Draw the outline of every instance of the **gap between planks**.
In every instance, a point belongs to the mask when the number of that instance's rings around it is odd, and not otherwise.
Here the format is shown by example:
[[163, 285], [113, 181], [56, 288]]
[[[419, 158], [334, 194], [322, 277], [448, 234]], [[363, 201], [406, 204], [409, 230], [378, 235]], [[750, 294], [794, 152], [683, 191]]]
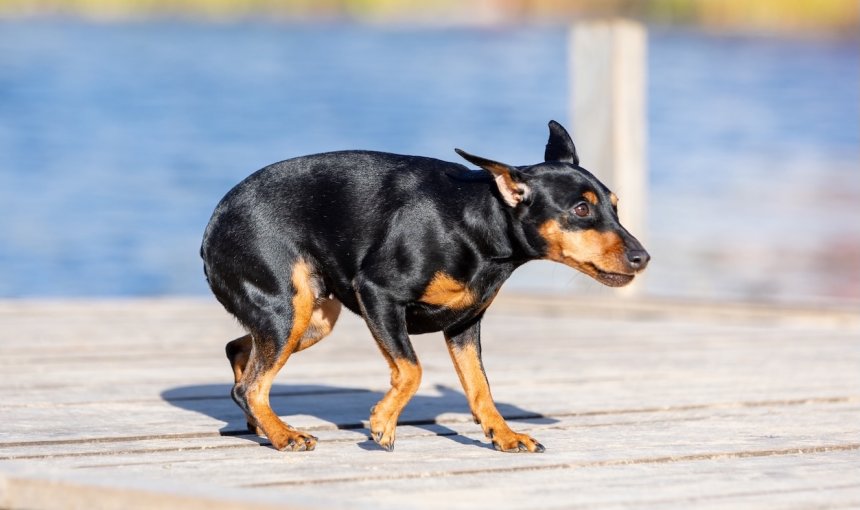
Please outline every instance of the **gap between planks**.
[[393, 476], [366, 476], [327, 478], [308, 480], [292, 480], [247, 484], [240, 486], [247, 488], [266, 488], [307, 485], [315, 485], [390, 480], [402, 480], [418, 478], [430, 478], [500, 473], [511, 473], [533, 471], [564, 470], [586, 468], [652, 464], [661, 464], [713, 460], [740, 459], [745, 458], [812, 454], [856, 450], [860, 449], [860, 443], [825, 445], [813, 447], [796, 447], [780, 449], [711, 452], [707, 453], [673, 456], [647, 457], [576, 462], [539, 465], [507, 466], [502, 468], [484, 467], [477, 469], [471, 469], [440, 471], [429, 471], [410, 473], [403, 473]]
[[[796, 399], [732, 402], [637, 408], [629, 409], [540, 414], [536, 413], [524, 413], [520, 414], [508, 413], [504, 415], [506, 420], [530, 420], [548, 418], [568, 418], [640, 414], [652, 414], [686, 412], [706, 410], [772, 407], [789, 407], [813, 404], [838, 404], [860, 402], [860, 395], [832, 397], [816, 397]], [[158, 440], [174, 440], [210, 438], [227, 436], [250, 437], [258, 437], [242, 429], [213, 432], [185, 433], [103, 437], [59, 440], [21, 441], [0, 443], [0, 448], [50, 446], [111, 443]], [[262, 439], [261, 442], [237, 445], [233, 444], [227, 445], [125, 450], [105, 452], [73, 452], [44, 454], [0, 455], [0, 460], [30, 460], [69, 457], [102, 456], [113, 456], [132, 453], [162, 452], [213, 449], [227, 449], [271, 445]], [[441, 420], [425, 419], [398, 421], [399, 426], [453, 425], [471, 422], [471, 418], [464, 417], [460, 419], [450, 418]], [[368, 428], [367, 421], [362, 422], [302, 427], [309, 432], [327, 430], [362, 430]], [[458, 435], [458, 432], [436, 432], [436, 436]]]

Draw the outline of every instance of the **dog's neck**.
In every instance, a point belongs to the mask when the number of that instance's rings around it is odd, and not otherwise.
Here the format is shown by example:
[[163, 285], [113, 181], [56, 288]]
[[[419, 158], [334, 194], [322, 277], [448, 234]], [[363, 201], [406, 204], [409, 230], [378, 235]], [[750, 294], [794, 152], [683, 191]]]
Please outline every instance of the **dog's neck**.
[[475, 201], [467, 214], [472, 214], [482, 219], [480, 231], [474, 232], [475, 237], [482, 240], [489, 252], [488, 256], [494, 260], [508, 262], [518, 266], [532, 260], [543, 258], [543, 253], [534, 246], [534, 241], [524, 228], [520, 216], [522, 212], [519, 207], [513, 208], [504, 203], [494, 190], [488, 189], [484, 199]]
[[498, 205], [506, 210], [505, 218], [508, 223], [507, 230], [512, 254], [511, 259], [519, 265], [529, 261], [543, 258], [543, 254], [539, 249], [534, 246], [533, 241], [528, 234], [520, 217], [522, 212], [518, 210], [523, 204], [514, 209], [505, 204], [499, 203]]

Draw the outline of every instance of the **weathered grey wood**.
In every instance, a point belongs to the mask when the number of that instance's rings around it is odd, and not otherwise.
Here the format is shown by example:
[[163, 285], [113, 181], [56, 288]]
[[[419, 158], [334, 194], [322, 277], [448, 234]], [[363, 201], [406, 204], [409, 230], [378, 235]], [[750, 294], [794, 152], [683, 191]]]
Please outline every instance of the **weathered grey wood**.
[[212, 497], [228, 508], [247, 497], [257, 503], [366, 508], [496, 506], [500, 508], [751, 506], [800, 502], [809, 506], [847, 507], [860, 500], [858, 483], [852, 476], [860, 464], [860, 321], [854, 311], [766, 308], [747, 312], [736, 306], [690, 306], [633, 301], [555, 300], [501, 295], [485, 320], [485, 360], [495, 398], [506, 415], [514, 428], [534, 435], [549, 448], [543, 455], [509, 455], [493, 451], [472, 419], [440, 336], [427, 334], [414, 340], [426, 374], [421, 390], [403, 415], [395, 453], [381, 452], [366, 440], [368, 407], [387, 389], [388, 369], [359, 319], [345, 314], [330, 338], [291, 359], [275, 387], [272, 404], [291, 424], [312, 429], [321, 441], [316, 452], [301, 454], [278, 453], [250, 435], [220, 437], [219, 432], [240, 433], [244, 418], [227, 395], [231, 375], [223, 355], [223, 342], [242, 333], [214, 302], [161, 301], [54, 304], [0, 302], [0, 367], [7, 383], [0, 390], [0, 506], [34, 507], [84, 507], [95, 498], [106, 508], [145, 506], [207, 505]]
[[104, 509], [145, 510], [156, 508], [179, 508], [190, 510], [238, 510], [250, 508], [265, 510], [277, 509], [296, 510], [307, 508], [316, 508], [316, 502], [310, 503], [297, 495], [291, 495], [287, 498], [278, 494], [269, 494], [265, 491], [247, 491], [225, 488], [219, 489], [217, 495], [213, 495], [210, 487], [203, 485], [195, 486], [164, 479], [154, 482], [120, 476], [116, 477], [90, 476], [77, 473], [65, 473], [59, 477], [53, 472], [0, 463], [0, 508], [7, 509], [18, 508], [56, 510], [100, 510]]
[[[491, 311], [485, 323], [486, 364], [498, 400], [516, 406], [538, 387], [544, 388], [530, 412], [550, 413], [570, 404], [551, 396], [557, 391], [566, 391], [575, 401], [574, 406], [596, 407], [581, 395], [598, 397], [602, 410], [714, 401], [713, 388], [720, 388], [721, 401], [738, 401], [838, 396], [850, 390], [857, 381], [850, 370], [832, 370], [831, 359], [841, 364], [855, 361], [841, 356], [841, 343], [828, 341], [824, 333], [819, 332], [815, 343], [798, 342], [803, 348], [784, 354], [807, 363], [805, 371], [811, 378], [801, 386], [781, 385], [776, 392], [755, 384], [765, 378], [785, 379], [794, 365], [776, 365], [763, 374], [760, 367], [791, 338], [808, 336], [807, 329], [786, 330], [777, 338], [770, 328], [730, 325], [708, 326], [676, 322], [671, 328], [660, 322], [639, 323], [637, 327], [644, 337], [629, 341], [605, 322], [561, 317], [545, 320], [525, 314], [510, 318]], [[76, 407], [76, 415], [101, 425], [106, 413], [122, 420], [122, 410], [135, 405], [163, 426], [171, 427], [175, 418], [206, 431], [213, 426], [212, 420], [196, 413], [190, 416], [178, 405], [170, 405], [161, 398], [162, 391], [177, 398], [212, 397], [211, 411], [222, 416], [242, 417], [228, 397], [230, 375], [222, 355], [223, 340], [205, 341], [207, 351], [192, 357], [170, 356], [166, 360], [160, 344], [146, 351], [146, 340], [138, 344], [128, 341], [116, 349], [128, 349], [131, 353], [122, 363], [123, 371], [104, 370], [116, 364], [116, 356], [108, 351], [101, 365], [98, 358], [74, 359], [52, 358], [50, 370], [19, 373], [15, 379], [28, 388], [24, 393], [13, 384], [3, 389], [5, 406], [25, 408], [19, 412], [19, 424], [27, 425], [26, 434], [42, 431], [56, 435], [68, 429], [91, 435], [94, 429], [59, 425], [52, 417], [67, 414], [69, 406]], [[288, 415], [292, 409], [308, 409], [318, 397], [289, 396], [296, 393], [322, 393], [318, 400], [342, 410], [339, 420], [352, 423], [366, 419], [366, 408], [387, 389], [387, 369], [360, 320], [346, 315], [331, 338], [292, 359], [275, 390], [274, 405]], [[459, 385], [439, 336], [415, 339], [425, 370], [424, 384], [416, 405], [409, 408], [406, 416], [415, 415], [423, 401], [439, 401], [436, 384], [458, 394]], [[738, 358], [731, 374], [732, 393], [728, 394], [718, 375], [702, 370], [706, 365], [684, 366], [691, 349], [710, 360]], [[495, 340], [507, 336], [531, 338], [530, 346], [542, 354], [532, 360], [519, 356], [520, 369], [539, 371], [524, 382], [520, 371], [505, 371], [505, 360], [519, 355], [520, 343]], [[465, 413], [465, 400], [460, 396], [443, 405], [429, 404], [434, 412], [452, 405]], [[132, 421], [123, 430], [152, 430], [152, 424]], [[207, 315], [224, 315], [218, 308], [206, 306], [199, 322], [208, 322]], [[697, 386], [687, 387], [677, 385], [695, 371]], [[632, 386], [641, 390], [633, 395], [628, 391]], [[8, 438], [14, 429], [0, 432]], [[816, 357], [825, 363], [806, 362]], [[101, 332], [109, 337], [112, 327]], [[134, 382], [149, 379], [149, 384]], [[366, 395], [351, 395], [360, 390]]]
[[[643, 242], [647, 239], [647, 119], [647, 36], [643, 25], [632, 21], [615, 19], [577, 23], [571, 32], [570, 43], [573, 134], [583, 166], [589, 169], [611, 188], [622, 201], [619, 211], [621, 222]], [[628, 289], [635, 290], [636, 284]]]
[[[860, 423], [850, 423], [860, 408], [860, 398], [849, 401], [776, 406], [704, 408], [647, 411], [636, 413], [589, 415], [563, 415], [511, 421], [514, 427], [538, 436], [552, 450], [548, 456], [502, 456], [518, 463], [535, 461], [544, 466], [548, 457], [553, 457], [554, 462], [583, 462], [593, 460], [592, 455], [613, 458], [695, 455], [711, 452], [727, 452], [739, 455], [746, 451], [779, 451], [799, 447], [842, 446], [860, 443]], [[159, 456], [168, 457], [187, 451], [186, 460], [204, 460], [211, 456], [232, 457], [239, 463], [248, 455], [277, 459], [286, 454], [259, 447], [266, 440], [252, 436], [223, 437], [211, 436], [195, 438], [156, 438], [97, 443], [59, 443], [38, 445], [38, 454], [33, 445], [3, 446], [5, 460], [31, 460], [79, 467], [102, 463], [112, 466], [129, 461], [160, 468]], [[454, 471], [466, 467], [472, 459], [481, 462], [489, 445], [477, 425], [464, 420], [418, 426], [403, 426], [398, 432], [398, 450], [429, 450], [420, 457], [431, 457], [441, 451], [460, 455], [462, 461], [449, 467]], [[367, 440], [367, 429], [341, 430], [328, 427], [315, 432], [321, 439], [320, 448], [335, 452], [353, 449]], [[327, 456], [310, 454], [302, 463], [309, 469], [318, 468], [320, 473], [302, 473], [300, 479], [316, 479], [324, 471], [329, 478], [339, 479], [355, 475], [348, 469], [331, 466]], [[650, 441], [637, 445], [615, 442], [616, 437], [650, 437]], [[347, 460], [352, 463], [375, 462], [378, 458], [371, 455]], [[418, 459], [411, 455], [391, 457], [392, 462], [411, 462]], [[244, 475], [250, 480], [260, 475], [249, 465]], [[283, 473], [267, 473], [261, 468], [260, 473], [279, 481]], [[481, 447], [460, 451], [459, 441]], [[436, 435], [445, 436], [445, 440], [429, 442], [422, 438]], [[808, 435], [808, 428], [814, 425], [817, 431], [814, 437]], [[384, 477], [396, 478], [404, 473], [384, 473]], [[290, 474], [292, 483], [300, 475]], [[411, 468], [423, 469], [418, 463]], [[127, 454], [117, 460], [116, 454]]]
[[[834, 452], [854, 452], [853, 463], [856, 468], [858, 443], [849, 441], [857, 436], [856, 430], [843, 432], [844, 419], [856, 412], [856, 406], [842, 406], [837, 414], [817, 405], [808, 409], [792, 408], [786, 413], [774, 413], [767, 409], [753, 409], [738, 413], [724, 412], [657, 421], [624, 419], [621, 423], [603, 423], [595, 420], [567, 421], [559, 425], [517, 424], [553, 446], [546, 455], [507, 455], [461, 444], [444, 437], [426, 436], [400, 442], [396, 454], [356, 449], [360, 436], [322, 443], [317, 454], [291, 455], [253, 446], [226, 449], [131, 452], [121, 456], [93, 452], [90, 456], [44, 459], [33, 462], [49, 467], [76, 467], [84, 472], [108, 469], [138, 478], [163, 477], [166, 465], [172, 478], [180, 477], [195, 484], [209, 482], [227, 486], [250, 486], [287, 491], [292, 495], [318, 493], [321, 487], [335, 487], [338, 494], [346, 492], [357, 498], [370, 487], [413, 486], [416, 480], [434, 478], [436, 490], [444, 494], [446, 484], [459, 485], [462, 479], [482, 479], [494, 491], [479, 497], [490, 498], [506, 486], [518, 487], [517, 478], [528, 476], [536, 481], [527, 493], [569, 490], [578, 483], [584, 471], [603, 470], [638, 465], [642, 476], [656, 477], [650, 470], [668, 465], [685, 464], [684, 472], [704, 469], [697, 464], [744, 463], [748, 459], [769, 457], [786, 459], [823, 455], [825, 460]], [[779, 467], [783, 474], [806, 478], [806, 473], [785, 462]], [[387, 500], [408, 503], [411, 491], [390, 495]], [[773, 483], [784, 482], [784, 476], [758, 482], [757, 491]], [[821, 433], [814, 439], [803, 434], [813, 424]], [[477, 428], [464, 425], [466, 438], [475, 436]], [[664, 485], [673, 485], [672, 478], [664, 478]], [[543, 473], [542, 477], [529, 476], [533, 472]], [[510, 482], [498, 486], [499, 478]], [[815, 419], [821, 413], [829, 420]], [[239, 438], [227, 438], [236, 445]], [[637, 438], [634, 442], [618, 438]], [[712, 473], [722, 469], [710, 467]]]
[[[337, 486], [337, 490], [357, 508], [380, 508], [441, 508], [469, 509], [474, 508], [581, 508], [585, 509], [644, 508], [856, 508], [860, 487], [856, 482], [833, 482], [832, 471], [857, 468], [856, 451], [822, 453], [814, 456], [799, 454], [787, 462], [785, 456], [717, 459], [710, 461], [684, 461], [653, 464], [620, 464], [571, 468], [563, 472], [530, 470], [447, 477], [426, 477], [401, 480], [393, 488], [374, 481]], [[785, 470], [789, 462], [795, 470]]]

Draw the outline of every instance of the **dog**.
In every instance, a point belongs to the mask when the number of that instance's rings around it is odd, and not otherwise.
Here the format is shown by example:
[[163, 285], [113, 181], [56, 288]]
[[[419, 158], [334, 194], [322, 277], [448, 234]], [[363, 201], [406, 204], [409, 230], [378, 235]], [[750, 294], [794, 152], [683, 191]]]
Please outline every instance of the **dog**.
[[393, 450], [398, 417], [420, 385], [422, 369], [408, 335], [441, 331], [475, 419], [496, 449], [506, 452], [543, 452], [546, 448], [529, 435], [512, 431], [494, 404], [481, 359], [480, 326], [483, 315], [512, 271], [530, 260], [546, 259], [566, 264], [611, 287], [626, 285], [649, 264], [650, 255], [618, 221], [616, 196], [581, 165], [572, 139], [560, 124], [550, 120], [544, 162], [529, 166], [513, 166], [454, 150], [481, 170], [472, 170], [463, 165], [429, 158], [368, 151], [342, 151], [304, 156], [266, 166], [236, 185], [218, 204], [205, 231], [201, 249], [207, 281], [217, 299], [249, 333], [228, 343], [225, 350], [234, 373], [233, 398], [246, 415], [250, 431], [267, 437], [276, 450], [314, 450], [318, 438], [285, 424], [270, 407], [269, 392], [274, 378], [291, 355], [315, 345], [331, 331], [343, 306], [363, 318], [391, 370], [391, 388], [370, 411], [370, 437], [384, 449]]

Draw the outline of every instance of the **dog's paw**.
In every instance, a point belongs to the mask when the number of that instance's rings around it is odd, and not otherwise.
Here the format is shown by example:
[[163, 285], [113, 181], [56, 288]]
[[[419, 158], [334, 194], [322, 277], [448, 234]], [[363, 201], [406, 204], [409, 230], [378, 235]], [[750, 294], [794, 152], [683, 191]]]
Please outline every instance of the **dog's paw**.
[[269, 438], [274, 448], [280, 451], [311, 451], [315, 449], [318, 439], [314, 436], [301, 431], [289, 428], [281, 431]]
[[522, 452], [541, 453], [545, 451], [545, 447], [529, 435], [517, 433], [510, 430], [497, 433], [490, 429], [486, 435], [490, 438], [495, 449], [503, 452], [512, 453]]
[[394, 429], [388, 432], [384, 431], [375, 431], [371, 428], [371, 436], [372, 440], [385, 450], [391, 452], [394, 448], [395, 438], [395, 434]]
[[381, 406], [377, 405], [371, 410], [370, 423], [370, 431], [371, 439], [388, 452], [393, 451], [395, 442], [396, 424], [396, 419], [377, 411]]

